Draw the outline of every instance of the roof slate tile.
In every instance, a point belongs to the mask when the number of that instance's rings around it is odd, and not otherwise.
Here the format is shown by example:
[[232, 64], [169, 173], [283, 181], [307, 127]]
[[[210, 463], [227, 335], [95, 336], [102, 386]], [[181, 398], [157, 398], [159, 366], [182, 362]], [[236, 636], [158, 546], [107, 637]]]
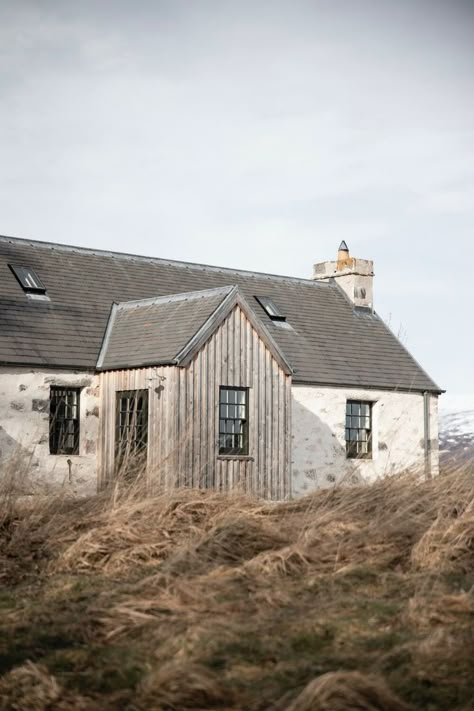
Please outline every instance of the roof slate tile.
[[[128, 301], [235, 285], [239, 286], [252, 309], [268, 330], [294, 369], [293, 381], [303, 383], [440, 392], [439, 388], [412, 357], [378, 316], [355, 310], [337, 284], [235, 270], [78, 248], [0, 236], [0, 362], [67, 368], [94, 369], [102, 343], [112, 304]], [[46, 286], [50, 302], [38, 302], [28, 299], [8, 266], [11, 262], [32, 267]], [[288, 331], [276, 327], [254, 296], [267, 296], [273, 299], [294, 330]], [[162, 329], [160, 347], [171, 349], [174, 336]], [[184, 334], [188, 317], [176, 314], [173, 318]]]

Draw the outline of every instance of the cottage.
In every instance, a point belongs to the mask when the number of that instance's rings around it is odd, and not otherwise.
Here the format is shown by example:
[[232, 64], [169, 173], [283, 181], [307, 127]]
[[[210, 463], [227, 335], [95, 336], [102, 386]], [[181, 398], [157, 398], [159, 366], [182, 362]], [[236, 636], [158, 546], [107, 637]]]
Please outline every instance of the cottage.
[[139, 463], [151, 486], [200, 486], [226, 490], [238, 488], [266, 498], [283, 499], [346, 480], [369, 480], [403, 470], [423, 471], [427, 477], [438, 472], [437, 400], [441, 391], [373, 310], [373, 262], [351, 257], [344, 241], [335, 260], [315, 265], [312, 279], [300, 279], [0, 236], [0, 462], [4, 462], [19, 454], [28, 458], [36, 481], [64, 485], [83, 495], [108, 484], [120, 469]]

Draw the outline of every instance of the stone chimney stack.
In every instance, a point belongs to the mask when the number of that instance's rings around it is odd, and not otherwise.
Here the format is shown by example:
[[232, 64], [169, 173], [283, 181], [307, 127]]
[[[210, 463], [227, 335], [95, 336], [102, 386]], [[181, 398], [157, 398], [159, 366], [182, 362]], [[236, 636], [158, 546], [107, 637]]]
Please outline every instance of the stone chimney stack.
[[351, 257], [346, 242], [342, 241], [339, 247], [336, 261], [318, 263], [314, 265], [313, 279], [318, 280], [326, 280], [334, 278], [355, 306], [363, 307], [373, 309], [373, 261], [360, 259]]

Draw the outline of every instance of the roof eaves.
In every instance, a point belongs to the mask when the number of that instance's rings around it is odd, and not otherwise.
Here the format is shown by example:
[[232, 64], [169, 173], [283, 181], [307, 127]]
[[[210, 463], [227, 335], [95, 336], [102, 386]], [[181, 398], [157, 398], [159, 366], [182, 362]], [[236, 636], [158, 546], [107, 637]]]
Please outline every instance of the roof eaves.
[[387, 392], [418, 393], [430, 392], [439, 395], [444, 394], [447, 390], [442, 390], [437, 387], [428, 388], [424, 387], [418, 387], [378, 385], [364, 383], [344, 382], [316, 381], [300, 380], [294, 378], [291, 385], [306, 387], [337, 388], [342, 388], [356, 390], [371, 390]]
[[133, 370], [138, 368], [153, 367], [157, 367], [176, 366], [177, 364], [175, 359], [171, 359], [158, 359], [138, 361], [133, 363], [131, 366], [129, 362], [123, 362], [117, 361], [105, 367], [97, 368], [100, 372], [123, 370]]

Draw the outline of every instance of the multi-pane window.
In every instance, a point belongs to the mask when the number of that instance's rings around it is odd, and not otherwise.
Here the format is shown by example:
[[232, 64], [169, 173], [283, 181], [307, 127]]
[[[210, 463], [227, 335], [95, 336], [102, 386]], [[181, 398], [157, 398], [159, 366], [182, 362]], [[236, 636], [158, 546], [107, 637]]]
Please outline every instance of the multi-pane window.
[[219, 420], [219, 454], [232, 455], [248, 455], [248, 388], [220, 387]]
[[346, 449], [346, 456], [349, 458], [370, 458], [372, 451], [372, 403], [368, 402], [348, 400], [346, 404], [346, 427], [345, 431]]
[[116, 393], [116, 464], [121, 465], [130, 459], [141, 459], [146, 456], [148, 436], [148, 390], [134, 390], [130, 391], [120, 391]]
[[80, 416], [79, 407], [80, 389], [52, 386], [50, 392], [50, 454], [79, 454], [79, 438]]

